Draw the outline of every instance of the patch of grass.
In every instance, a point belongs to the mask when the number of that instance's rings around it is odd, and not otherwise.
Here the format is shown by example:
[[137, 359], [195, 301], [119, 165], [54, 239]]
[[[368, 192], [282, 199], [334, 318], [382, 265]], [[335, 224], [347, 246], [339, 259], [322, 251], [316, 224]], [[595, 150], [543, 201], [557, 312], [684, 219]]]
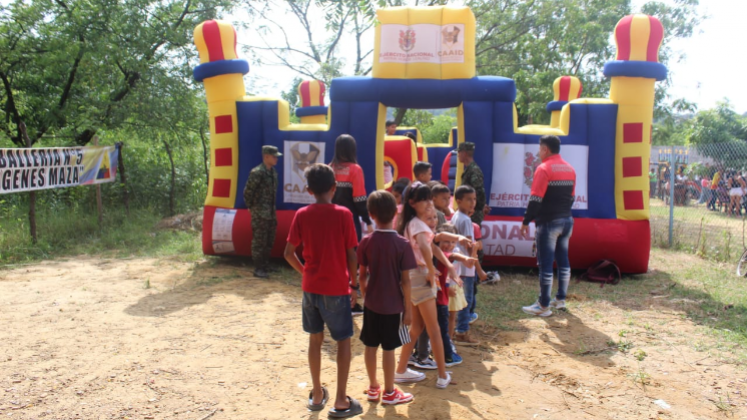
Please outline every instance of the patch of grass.
[[[623, 338], [639, 332], [652, 336], [667, 329], [661, 320], [656, 322], [638, 317], [638, 311], [654, 308], [692, 322], [702, 327], [703, 339], [687, 340], [686, 344], [699, 351], [707, 351], [717, 356], [738, 364], [747, 364], [747, 280], [735, 275], [735, 263], [722, 263], [681, 252], [654, 248], [651, 252], [650, 273], [636, 275], [626, 275], [618, 285], [610, 285], [600, 288], [598, 284], [586, 282], [577, 283], [575, 279], [579, 273], [574, 273], [569, 289], [568, 310], [571, 315], [576, 309], [583, 310], [586, 316], [595, 321], [604, 322], [606, 318], [605, 306], [610, 305], [623, 310], [623, 327], [617, 335]], [[531, 303], [537, 298], [538, 282], [536, 271], [526, 269], [500, 269], [502, 278], [496, 285], [479, 286], [478, 297], [478, 311], [482, 320], [492, 326], [505, 330], [514, 330], [523, 328], [518, 320], [530, 318], [522, 312], [520, 307]]]
[[132, 256], [152, 256], [156, 257], [175, 256], [188, 261], [193, 261], [203, 257], [198, 232], [156, 230], [155, 226], [161, 218], [157, 213], [149, 209], [132, 210], [128, 218], [123, 209], [104, 210], [103, 226], [99, 227], [95, 209], [81, 209], [76, 210], [68, 209], [56, 211], [37, 209], [37, 228], [38, 244], [32, 245], [28, 225], [28, 220], [25, 214], [6, 214], [0, 222], [0, 265], [21, 264], [58, 257], [88, 254], [95, 254], [107, 257], [120, 258]]
[[638, 349], [634, 354], [634, 357], [639, 361], [643, 361], [647, 357], [647, 353], [643, 350], [642, 349]]

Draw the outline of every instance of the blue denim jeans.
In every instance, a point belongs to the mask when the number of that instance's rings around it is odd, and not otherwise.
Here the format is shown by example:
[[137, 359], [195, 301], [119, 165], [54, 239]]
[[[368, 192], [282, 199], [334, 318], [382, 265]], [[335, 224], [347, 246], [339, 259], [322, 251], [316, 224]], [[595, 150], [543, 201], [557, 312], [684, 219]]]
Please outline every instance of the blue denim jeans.
[[572, 234], [574, 221], [572, 217], [554, 220], [536, 225], [537, 258], [539, 267], [540, 289], [539, 304], [543, 307], [548, 307], [550, 302], [553, 282], [553, 263], [557, 262], [558, 272], [558, 290], [556, 300], [565, 300], [570, 279], [570, 266], [568, 254], [569, 240]]
[[444, 356], [446, 361], [451, 361], [453, 356], [451, 342], [448, 331], [449, 316], [449, 312], [448, 305], [437, 305], [437, 317], [440, 330], [442, 338], [444, 349]]
[[467, 303], [466, 307], [459, 311], [457, 317], [456, 332], [461, 334], [469, 331], [469, 323], [471, 316], [471, 311], [475, 298], [475, 287], [476, 277], [468, 277], [462, 276], [461, 279], [463, 282], [463, 289]]
[[349, 295], [337, 296], [328, 296], [305, 292], [304, 291], [302, 303], [302, 321], [304, 332], [311, 334], [316, 334], [324, 331], [324, 325], [326, 324], [334, 341], [341, 341], [349, 338], [353, 336], [353, 323], [352, 319], [350, 297]]

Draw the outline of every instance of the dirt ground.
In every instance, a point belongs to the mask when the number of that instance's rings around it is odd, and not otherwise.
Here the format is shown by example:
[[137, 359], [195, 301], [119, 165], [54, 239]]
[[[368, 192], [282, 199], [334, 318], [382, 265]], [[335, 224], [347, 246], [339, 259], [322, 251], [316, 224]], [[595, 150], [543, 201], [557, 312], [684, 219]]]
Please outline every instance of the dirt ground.
[[[310, 380], [306, 364], [307, 336], [302, 332], [300, 314], [301, 291], [295, 280], [259, 280], [251, 277], [251, 267], [239, 261], [211, 259], [191, 263], [170, 259], [104, 259], [80, 257], [0, 270], [0, 417], [16, 419], [325, 419], [327, 411], [311, 414], [304, 408]], [[747, 373], [732, 365], [719, 363], [679, 342], [706, 339], [697, 327], [677, 312], [659, 310], [644, 301], [636, 319], [649, 319], [659, 338], [648, 340], [644, 329], [636, 330], [636, 341], [648, 353], [644, 363], [614, 349], [604, 351], [618, 336], [627, 312], [610, 304], [597, 305], [594, 314], [580, 304], [549, 318], [525, 318], [516, 322], [512, 331], [499, 331], [477, 322], [477, 333], [485, 345], [461, 351], [466, 363], [451, 369], [457, 384], [437, 391], [433, 371], [423, 383], [401, 386], [416, 396], [412, 404], [390, 407], [364, 402], [363, 393], [367, 383], [360, 341], [354, 340], [349, 393], [363, 402], [364, 418], [458, 419], [657, 419], [747, 418]], [[334, 388], [334, 343], [328, 340], [324, 345], [323, 381]], [[658, 407], [656, 400], [663, 400], [670, 408]], [[355, 318], [356, 333], [362, 319]]]

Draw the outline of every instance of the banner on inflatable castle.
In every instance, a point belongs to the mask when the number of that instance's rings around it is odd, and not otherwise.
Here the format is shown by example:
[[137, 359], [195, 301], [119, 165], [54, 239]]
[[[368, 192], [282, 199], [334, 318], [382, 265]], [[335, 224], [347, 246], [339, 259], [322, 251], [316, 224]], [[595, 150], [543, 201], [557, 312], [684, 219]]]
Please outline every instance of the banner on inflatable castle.
[[381, 28], [379, 61], [383, 63], [387, 62], [396, 63], [414, 63], [418, 62], [438, 64], [443, 63], [464, 63], [465, 49], [464, 44], [465, 24], [436, 25], [430, 24], [403, 25], [397, 24], [383, 24]]
[[212, 232], [212, 239], [213, 251], [217, 254], [231, 253], [235, 251], [232, 233], [236, 213], [236, 209], [226, 209], [220, 208], [216, 210], [213, 221]]
[[295, 141], [287, 140], [284, 143], [284, 157], [285, 159], [283, 179], [284, 203], [311, 204], [315, 202], [313, 195], [309, 194], [306, 185], [306, 180], [304, 176], [304, 170], [313, 164], [322, 162], [325, 155], [325, 143], [321, 142]]
[[522, 225], [522, 221], [507, 221], [483, 220], [481, 227], [482, 243], [485, 256], [508, 257], [536, 257], [536, 243], [534, 238], [535, 226], [532, 222], [529, 226], [529, 237], [523, 236], [520, 231]]
[[[538, 156], [539, 144], [496, 143], [493, 148], [494, 154], [494, 165], [490, 198], [490, 207], [517, 208], [526, 208], [529, 200], [534, 173], [541, 162]], [[582, 210], [588, 209], [587, 181], [588, 177], [588, 146], [568, 145], [562, 147], [562, 157], [576, 170], [576, 198], [572, 208]]]
[[116, 165], [119, 152], [117, 146], [94, 146], [90, 147], [52, 148], [22, 148], [0, 149], [0, 194], [14, 193], [19, 192], [113, 182], [116, 177]]

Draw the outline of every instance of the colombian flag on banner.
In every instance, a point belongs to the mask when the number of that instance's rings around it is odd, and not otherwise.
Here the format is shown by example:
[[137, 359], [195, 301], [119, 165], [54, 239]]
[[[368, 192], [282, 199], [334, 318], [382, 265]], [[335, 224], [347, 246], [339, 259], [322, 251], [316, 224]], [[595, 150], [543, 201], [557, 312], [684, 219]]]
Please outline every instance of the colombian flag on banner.
[[83, 166], [83, 174], [81, 178], [81, 185], [96, 184], [111, 182], [116, 178], [116, 173], [119, 149], [114, 146], [94, 146], [92, 147], [85, 147], [86, 151], [83, 156], [82, 162]]

